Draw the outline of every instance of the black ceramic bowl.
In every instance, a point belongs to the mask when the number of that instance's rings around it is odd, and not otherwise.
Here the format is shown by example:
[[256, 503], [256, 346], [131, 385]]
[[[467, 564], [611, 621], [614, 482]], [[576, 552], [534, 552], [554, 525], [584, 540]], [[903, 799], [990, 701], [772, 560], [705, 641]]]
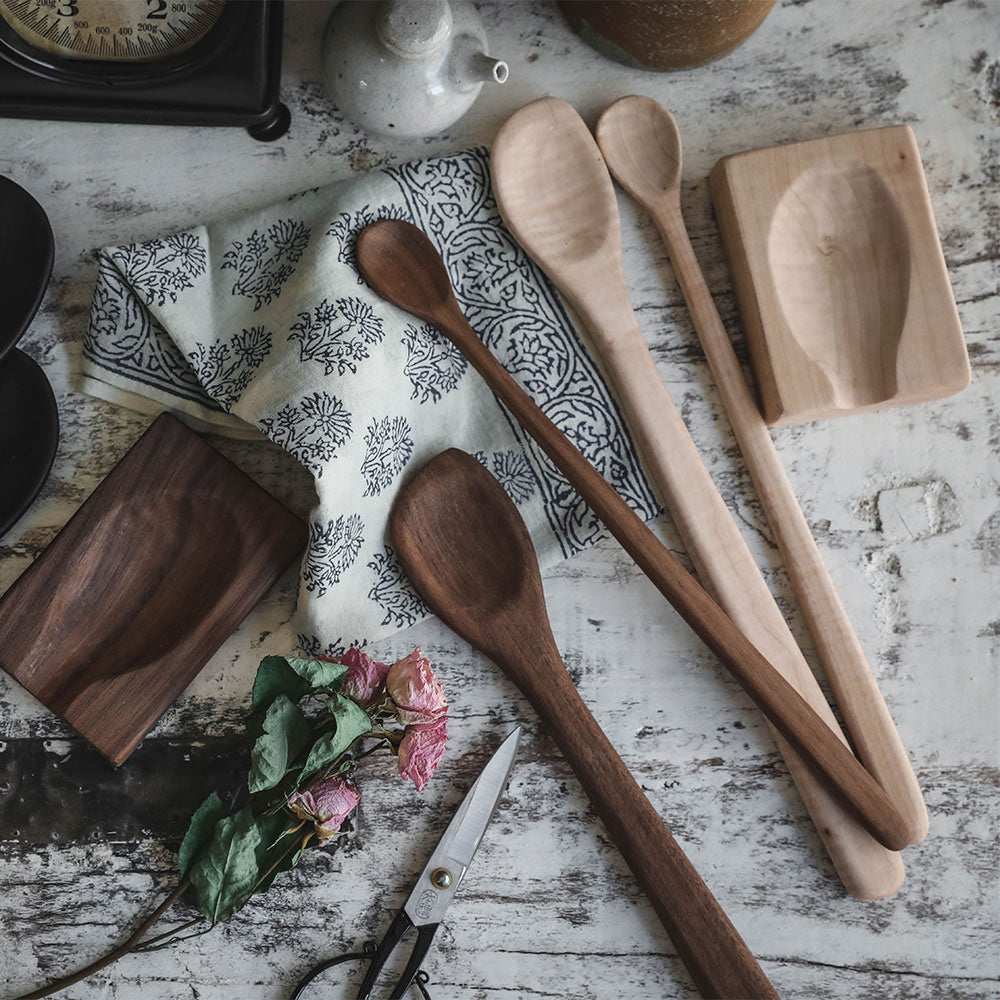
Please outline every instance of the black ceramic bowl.
[[58, 440], [59, 421], [55, 399], [45, 374], [31, 358], [15, 348], [37, 312], [50, 278], [54, 254], [53, 234], [44, 210], [22, 187], [0, 176], [0, 537], [16, 522], [36, 497], [51, 470]]

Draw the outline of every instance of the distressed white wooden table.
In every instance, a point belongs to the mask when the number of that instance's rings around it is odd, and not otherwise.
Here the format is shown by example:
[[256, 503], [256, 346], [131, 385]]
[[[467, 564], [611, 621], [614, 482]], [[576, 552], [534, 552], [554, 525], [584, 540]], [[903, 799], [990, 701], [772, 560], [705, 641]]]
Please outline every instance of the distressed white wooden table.
[[[242, 131], [0, 121], [0, 171], [27, 187], [49, 211], [57, 245], [53, 282], [25, 345], [55, 384], [64, 427], [54, 472], [38, 503], [0, 545], [0, 589], [28, 566], [148, 423], [148, 418], [78, 395], [68, 378], [86, 322], [98, 246], [156, 235], [388, 162], [490, 141], [508, 113], [537, 96], [551, 93], [572, 101], [591, 122], [611, 100], [634, 91], [655, 96], [674, 110], [685, 142], [683, 205], [696, 249], [729, 329], [741, 338], [704, 179], [718, 156], [753, 147], [905, 121], [915, 128], [975, 373], [967, 391], [942, 402], [778, 431], [778, 448], [916, 765], [931, 813], [930, 837], [906, 852], [907, 882], [891, 900], [864, 904], [845, 897], [758, 713], [613, 542], [563, 565], [545, 579], [554, 628], [579, 689], [785, 998], [987, 998], [1000, 994], [997, 867], [1000, 586], [998, 259], [1000, 255], [1000, 4], [995, 0], [783, 1], [748, 43], [718, 64], [668, 77], [632, 71], [600, 58], [571, 34], [550, 4], [483, 4], [493, 51], [511, 62], [510, 83], [486, 92], [470, 114], [443, 137], [392, 144], [368, 136], [337, 116], [320, 87], [317, 45], [328, 2], [288, 4], [283, 92], [292, 113], [292, 130], [273, 146], [256, 143]], [[511, 788], [428, 964], [436, 998], [547, 997], [649, 999], [694, 995], [674, 950], [558, 754], [510, 683], [434, 621], [378, 646], [385, 659], [421, 643], [438, 666], [453, 702], [453, 741], [446, 764], [423, 795], [372, 766], [354, 838], [336, 855], [315, 854], [230, 924], [166, 952], [128, 958], [65, 995], [74, 998], [278, 999], [315, 960], [382, 932], [470, 778], [493, 746], [518, 721], [527, 729]], [[0, 980], [9, 996], [81, 965], [108, 948], [149, 901], [172, 887], [176, 845], [194, 803], [241, 759], [240, 718], [257, 662], [265, 652], [292, 650], [293, 571], [244, 623], [121, 771], [114, 772], [16, 685], [0, 677]], [[626, 266], [635, 305], [665, 380], [805, 649], [812, 650], [657, 236], [623, 196]], [[312, 503], [308, 475], [275, 447], [219, 440], [221, 450], [303, 514]], [[681, 548], [666, 519], [657, 528], [672, 548]]]

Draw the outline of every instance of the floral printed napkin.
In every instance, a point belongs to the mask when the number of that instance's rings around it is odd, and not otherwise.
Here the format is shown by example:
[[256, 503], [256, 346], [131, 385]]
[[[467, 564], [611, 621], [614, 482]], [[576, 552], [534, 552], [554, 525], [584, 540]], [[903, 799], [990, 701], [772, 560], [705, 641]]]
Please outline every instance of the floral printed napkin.
[[500, 480], [526, 520], [543, 568], [590, 545], [602, 533], [597, 519], [450, 344], [431, 328], [375, 296], [358, 275], [353, 254], [357, 231], [379, 217], [407, 218], [429, 234], [444, 257], [462, 309], [484, 341], [544, 410], [645, 519], [658, 511], [612, 397], [551, 286], [503, 227], [491, 193], [487, 152], [472, 150], [394, 167], [297, 195], [265, 209], [140, 244], [102, 250], [89, 327], [82, 351], [81, 387], [93, 395], [150, 412], [168, 408], [198, 427], [245, 438], [264, 434], [294, 455], [314, 475], [319, 501], [310, 518], [310, 541], [302, 564], [298, 609], [301, 645], [308, 652], [335, 652], [414, 624], [428, 613], [402, 573], [386, 535], [388, 513], [403, 476], [449, 446], [475, 454]]

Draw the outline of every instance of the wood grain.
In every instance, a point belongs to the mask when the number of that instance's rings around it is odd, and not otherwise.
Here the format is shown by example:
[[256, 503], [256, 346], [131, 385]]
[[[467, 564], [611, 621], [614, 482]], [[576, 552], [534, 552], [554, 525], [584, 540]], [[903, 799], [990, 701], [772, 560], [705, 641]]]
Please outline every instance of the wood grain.
[[[755, 646], [808, 703], [833, 733], [847, 745], [833, 714], [696, 447], [655, 366], [633, 312], [624, 278], [617, 201], [601, 152], [580, 116], [564, 101], [545, 99], [519, 110], [506, 124], [495, 142], [492, 168], [498, 205], [510, 230], [570, 301], [591, 334], [594, 350], [610, 379], [651, 482], [671, 514], [702, 583]], [[846, 889], [858, 898], [880, 898], [895, 892], [905, 879], [901, 859], [881, 845], [822, 784], [778, 732], [775, 738]], [[649, 149], [643, 159], [648, 168], [679, 170], [679, 159], [661, 160]]]
[[638, 564], [641, 569], [735, 677], [766, 716], [837, 794], [853, 809], [866, 829], [884, 845], [896, 851], [906, 846], [907, 828], [895, 807], [842, 741], [751, 643], [599, 473], [523, 391], [472, 330], [455, 300], [443, 261], [426, 235], [412, 224], [397, 220], [384, 220], [367, 226], [357, 237], [358, 266], [367, 283], [381, 296], [431, 323], [460, 350]]
[[146, 431], [45, 550], [0, 599], [0, 666], [80, 733], [117, 766], [125, 761], [150, 728], [305, 546], [305, 524], [178, 420], [164, 413]]
[[[601, 114], [595, 136], [613, 176], [649, 211], [665, 243], [729, 419], [775, 537], [799, 603], [859, 755], [909, 823], [912, 844], [925, 839], [929, 823], [926, 807], [909, 759], [847, 614], [832, 582], [781, 463], [780, 457], [743, 374], [692, 248], [680, 208], [681, 139], [670, 111], [650, 98], [635, 96], [621, 99]], [[870, 879], [852, 882], [866, 897], [879, 887]], [[745, 630], [736, 599], [732, 608], [723, 600], [723, 606]]]
[[960, 391], [969, 384], [970, 368], [963, 333], [937, 232], [915, 136], [910, 126], [893, 126], [735, 154], [719, 160], [710, 176], [712, 193], [767, 423], [787, 424], [925, 401]]
[[500, 484], [473, 456], [452, 448], [426, 463], [400, 490], [389, 518], [392, 540], [406, 574], [430, 607], [457, 633], [489, 656], [517, 684], [546, 724], [667, 931], [703, 997], [778, 998], [747, 947], [585, 705], [567, 673], [551, 633], [537, 561], [526, 524]]

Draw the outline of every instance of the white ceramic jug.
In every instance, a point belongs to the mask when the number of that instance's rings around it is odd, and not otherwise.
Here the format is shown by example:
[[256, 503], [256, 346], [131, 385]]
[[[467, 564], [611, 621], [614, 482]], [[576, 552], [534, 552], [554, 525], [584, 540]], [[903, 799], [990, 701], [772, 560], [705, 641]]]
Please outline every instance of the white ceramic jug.
[[334, 9], [323, 32], [322, 59], [327, 92], [342, 113], [367, 130], [387, 136], [421, 136], [441, 132], [463, 115], [475, 100], [484, 82], [504, 83], [509, 72], [506, 63], [488, 56], [485, 32], [480, 17], [469, 0], [384, 0], [374, 3], [363, 0], [345, 0]]

